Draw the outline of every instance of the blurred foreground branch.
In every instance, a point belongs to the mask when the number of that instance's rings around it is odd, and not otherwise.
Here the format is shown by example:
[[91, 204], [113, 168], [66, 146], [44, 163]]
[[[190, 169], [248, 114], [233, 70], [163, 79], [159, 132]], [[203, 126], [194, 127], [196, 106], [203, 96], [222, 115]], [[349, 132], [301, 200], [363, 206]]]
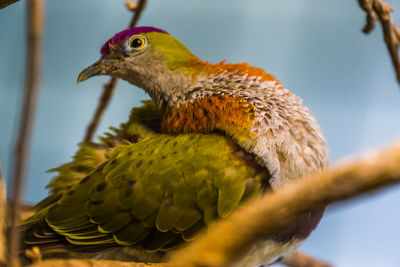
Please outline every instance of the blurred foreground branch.
[[0, 9], [2, 9], [14, 3], [20, 1], [18, 0], [0, 0]]
[[54, 259], [50, 260], [41, 261], [37, 263], [30, 266], [31, 267], [73, 267], [71, 266], [78, 267], [164, 267], [166, 264], [152, 263], [144, 263], [124, 262], [108, 260], [100, 260], [84, 259], [80, 260], [74, 259]]
[[[89, 142], [92, 140], [95, 133], [97, 129], [103, 115], [114, 93], [114, 90], [117, 84], [118, 79], [112, 76], [109, 81], [103, 87], [103, 91], [94, 115], [90, 123], [87, 128], [84, 139], [84, 142]], [[132, 4], [134, 3], [128, 0], [126, 2], [126, 7], [134, 13], [131, 21], [129, 25], [129, 28], [135, 27], [146, 5], [147, 0], [139, 0], [138, 5]]]
[[391, 15], [393, 9], [385, 2], [381, 0], [358, 0], [360, 6], [366, 13], [366, 23], [363, 29], [363, 33], [369, 34], [375, 27], [375, 22], [378, 20], [382, 26], [383, 36], [385, 42], [393, 65], [398, 83], [400, 83], [400, 61], [398, 47], [399, 49], [400, 35], [400, 30], [397, 25], [393, 21]]
[[283, 229], [308, 210], [321, 208], [329, 204], [344, 200], [400, 182], [400, 142], [394, 146], [380, 153], [368, 156], [349, 164], [346, 164], [324, 172], [315, 174], [308, 178], [289, 185], [276, 192], [268, 194], [261, 198], [246, 204], [241, 207], [227, 219], [217, 222], [208, 229], [208, 234], [200, 237], [188, 246], [173, 254], [171, 260], [171, 266], [178, 267], [185, 267], [228, 266], [238, 258], [253, 244], [267, 236]]
[[299, 253], [301, 252], [294, 252], [291, 256], [284, 259], [284, 260], [280, 263], [289, 267], [333, 267], [333, 265], [320, 261], [312, 257], [305, 254]]
[[27, 55], [25, 81], [24, 96], [23, 103], [19, 125], [18, 139], [15, 147], [15, 151], [12, 186], [12, 196], [13, 200], [10, 211], [10, 219], [11, 223], [8, 240], [7, 266], [11, 267], [16, 264], [17, 254], [19, 246], [19, 235], [17, 227], [20, 222], [20, 202], [30, 151], [30, 144], [34, 119], [39, 91], [40, 76], [41, 48], [41, 39], [43, 31], [44, 4], [43, 0], [28, 0], [26, 6], [27, 18], [26, 22], [27, 30], [27, 38], [26, 43]]
[[[319, 173], [293, 183], [273, 193], [269, 194], [243, 205], [233, 214], [228, 218], [217, 222], [209, 228], [207, 233], [180, 250], [173, 253], [168, 264], [150, 265], [160, 267], [164, 266], [189, 267], [229, 266], [245, 252], [253, 244], [267, 236], [282, 230], [304, 213], [311, 209], [318, 209], [327, 205], [359, 196], [400, 182], [400, 141], [396, 145], [379, 153], [371, 154], [351, 163], [344, 164], [333, 169]], [[289, 258], [284, 260], [283, 264], [293, 267], [313, 266], [326, 267], [331, 265], [315, 260], [308, 256], [295, 253]], [[83, 266], [122, 266], [126, 267], [147, 266], [124, 263], [114, 262], [99, 261], [93, 261], [83, 260]], [[69, 266], [68, 261], [43, 261], [40, 266]], [[56, 262], [56, 265], [43, 265], [48, 263]], [[109, 265], [100, 265], [104, 262]]]
[[0, 160], [0, 266], [4, 266], [6, 262], [6, 240], [5, 236], [6, 222], [6, 193], [3, 176], [2, 175], [2, 171], [1, 158]]
[[[108, 260], [97, 260], [85, 259], [81, 260], [73, 259], [54, 259], [50, 260], [40, 261], [36, 263], [31, 265], [30, 267], [69, 267], [73, 266], [82, 267], [168, 267], [168, 264], [162, 263], [146, 263], [124, 262]], [[332, 265], [327, 264], [314, 259], [311, 257], [296, 251], [293, 255], [285, 259], [281, 264], [291, 267], [332, 267]]]

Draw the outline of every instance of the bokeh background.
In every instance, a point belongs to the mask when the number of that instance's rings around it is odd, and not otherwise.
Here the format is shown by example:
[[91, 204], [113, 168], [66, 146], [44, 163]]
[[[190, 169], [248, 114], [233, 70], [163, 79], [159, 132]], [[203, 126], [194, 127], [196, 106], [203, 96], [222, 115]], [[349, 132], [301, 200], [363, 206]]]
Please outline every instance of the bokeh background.
[[[275, 74], [287, 88], [303, 98], [315, 115], [323, 129], [331, 149], [333, 162], [344, 157], [387, 144], [400, 136], [400, 89], [396, 82], [379, 26], [370, 36], [363, 35], [360, 30], [364, 23], [364, 15], [355, 0], [304, 0], [300, 1], [286, 0], [201, 0], [149, 0], [149, 4], [140, 21], [140, 25], [150, 25], [165, 29], [178, 38], [201, 58], [215, 63], [225, 59], [231, 62], [248, 62]], [[132, 14], [126, 10], [122, 1], [100, 0], [52, 0], [46, 2], [46, 20], [43, 44], [43, 79], [35, 126], [29, 176], [24, 197], [27, 202], [36, 203], [48, 194], [44, 187], [53, 175], [44, 171], [69, 161], [77, 148], [76, 144], [82, 140], [85, 129], [95, 109], [102, 85], [109, 78], [99, 77], [77, 85], [76, 80], [78, 72], [98, 58], [101, 45], [115, 33], [127, 27]], [[300, 250], [342, 266], [378, 266], [391, 267], [400, 266], [399, 242], [400, 238], [399, 187], [394, 187], [377, 194], [331, 207], [317, 229]], [[0, 11], [0, 126], [0, 141], [4, 175], [9, 179], [11, 152], [15, 139], [22, 97], [26, 39], [25, 34], [25, 7], [22, 1]], [[103, 133], [109, 125], [116, 125], [126, 120], [132, 107], [140, 105], [140, 100], [148, 98], [141, 90], [121, 81], [97, 133]], [[400, 17], [400, 1], [388, 1], [397, 11], [396, 16]]]

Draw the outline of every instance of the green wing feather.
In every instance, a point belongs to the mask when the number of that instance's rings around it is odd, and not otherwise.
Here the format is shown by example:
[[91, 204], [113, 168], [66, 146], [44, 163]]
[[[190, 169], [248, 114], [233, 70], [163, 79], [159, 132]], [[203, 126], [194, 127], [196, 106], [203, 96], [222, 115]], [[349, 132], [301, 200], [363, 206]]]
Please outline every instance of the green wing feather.
[[[100, 144], [81, 145], [79, 150], [72, 162], [58, 168], [59, 174], [49, 185], [53, 193], [47, 200], [38, 204], [36, 214], [26, 221], [26, 225], [46, 224], [59, 235], [64, 236], [69, 243], [80, 246], [91, 245], [119, 245], [128, 246], [136, 244], [150, 251], [165, 251], [173, 248], [185, 241], [194, 239], [202, 228], [218, 217], [227, 217], [245, 199], [258, 194], [261, 190], [261, 173], [237, 155], [235, 145], [225, 136], [214, 134], [194, 134], [168, 135], [157, 133], [158, 111], [151, 102], [146, 102], [144, 107], [134, 109], [129, 122], [122, 125], [120, 129], [102, 139]], [[77, 170], [82, 174], [69, 176]]]

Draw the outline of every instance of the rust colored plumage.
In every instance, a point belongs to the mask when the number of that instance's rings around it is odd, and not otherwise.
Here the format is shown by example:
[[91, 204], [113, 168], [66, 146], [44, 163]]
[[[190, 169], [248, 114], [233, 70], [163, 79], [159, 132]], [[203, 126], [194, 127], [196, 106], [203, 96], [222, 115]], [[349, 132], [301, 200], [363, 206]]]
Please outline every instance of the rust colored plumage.
[[213, 64], [206, 62], [201, 61], [198, 57], [193, 57], [189, 62], [189, 66], [193, 67], [197, 66], [205, 71], [207, 75], [216, 75], [221, 73], [226, 72], [233, 75], [253, 77], [259, 77], [260, 82], [269, 81], [275, 81], [278, 86], [282, 84], [276, 79], [274, 75], [267, 73], [263, 68], [254, 67], [247, 63], [228, 63], [224, 60], [216, 64]]
[[244, 99], [222, 95], [210, 96], [197, 99], [191, 102], [188, 102], [177, 108], [164, 111], [161, 127], [162, 132], [172, 134], [195, 132], [199, 132], [208, 133], [217, 130], [221, 130], [228, 133], [230, 132], [237, 131], [249, 130], [255, 118], [255, 108]]

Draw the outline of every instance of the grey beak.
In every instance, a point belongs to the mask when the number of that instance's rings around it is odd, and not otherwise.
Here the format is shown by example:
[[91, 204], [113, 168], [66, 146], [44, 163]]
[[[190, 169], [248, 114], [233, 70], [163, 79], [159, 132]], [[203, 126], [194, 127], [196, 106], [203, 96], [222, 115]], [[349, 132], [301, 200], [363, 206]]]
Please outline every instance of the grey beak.
[[99, 75], [106, 74], [105, 70], [105, 66], [104, 61], [102, 58], [101, 60], [99, 60], [90, 66], [85, 69], [81, 71], [77, 79], [77, 83], [79, 83], [88, 79], [94, 76]]

